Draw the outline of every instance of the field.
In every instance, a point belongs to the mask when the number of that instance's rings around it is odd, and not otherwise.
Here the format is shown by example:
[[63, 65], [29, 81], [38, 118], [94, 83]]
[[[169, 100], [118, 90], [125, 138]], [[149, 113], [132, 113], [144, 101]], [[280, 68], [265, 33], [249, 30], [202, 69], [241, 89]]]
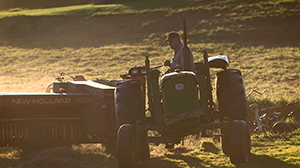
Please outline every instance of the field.
[[[31, 9], [13, 8], [0, 11], [0, 92], [44, 92], [47, 84], [53, 81], [63, 71], [74, 75], [79, 74], [83, 75], [88, 79], [120, 79], [119, 75], [127, 73], [129, 67], [143, 65], [145, 56], [149, 56], [152, 66], [161, 65], [165, 59], [171, 59], [172, 51], [164, 41], [168, 32], [173, 30], [183, 33], [182, 19], [187, 19], [188, 44], [191, 49], [197, 62], [202, 60], [203, 49], [207, 51], [209, 56], [224, 54], [228, 56], [230, 63], [229, 68], [240, 69], [244, 77], [247, 94], [254, 89], [260, 91], [267, 89], [263, 96], [255, 94], [249, 98], [249, 104], [255, 102], [262, 108], [266, 106], [279, 105], [300, 101], [300, 45], [299, 41], [300, 19], [300, 2], [296, 0], [255, 0], [251, 1], [243, 0], [169, 0], [161, 1], [129, 0], [125, 1], [113, 0], [101, 5], [95, 5], [87, 4], [53, 8], [37, 9]], [[220, 150], [220, 143], [216, 143], [209, 139], [187, 139], [184, 146], [180, 145], [176, 147], [174, 151], [168, 151], [161, 146], [151, 146], [151, 161], [142, 163], [141, 167], [265, 167], [300, 167], [299, 132], [296, 127], [294, 132], [286, 135], [254, 135], [251, 162], [243, 165], [232, 165], [229, 160]], [[100, 145], [84, 145], [79, 146], [28, 151], [14, 148], [0, 148], [0, 167], [118, 167], [114, 156], [106, 154]], [[218, 70], [211, 70], [213, 81]]]

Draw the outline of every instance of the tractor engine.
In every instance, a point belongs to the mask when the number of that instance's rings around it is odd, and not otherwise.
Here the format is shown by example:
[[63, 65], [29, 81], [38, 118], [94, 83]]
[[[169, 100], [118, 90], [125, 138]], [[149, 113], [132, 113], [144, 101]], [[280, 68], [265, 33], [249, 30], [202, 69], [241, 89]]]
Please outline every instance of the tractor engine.
[[[161, 88], [163, 104], [164, 117], [167, 118], [185, 113], [194, 111], [199, 109], [198, 93], [197, 84], [197, 78], [193, 72], [181, 71], [183, 72], [174, 72], [164, 75], [161, 80]], [[178, 126], [183, 127], [195, 125], [199, 123], [199, 119], [197, 118], [193, 118], [179, 122], [171, 126]]]

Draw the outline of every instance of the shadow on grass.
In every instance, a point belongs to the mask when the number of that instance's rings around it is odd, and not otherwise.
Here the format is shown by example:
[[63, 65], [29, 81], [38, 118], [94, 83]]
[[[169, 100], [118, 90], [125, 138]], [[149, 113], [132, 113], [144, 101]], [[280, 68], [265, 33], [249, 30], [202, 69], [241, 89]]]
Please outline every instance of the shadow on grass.
[[[219, 148], [212, 143], [208, 142], [203, 142], [202, 146], [203, 150], [199, 151], [199, 154], [203, 152], [213, 153], [215, 156], [207, 154], [207, 158], [199, 158], [198, 153], [192, 154], [190, 150], [183, 150], [183, 148], [180, 148], [181, 153], [169, 153], [159, 157], [154, 157], [147, 161], [141, 163], [140, 168], [168, 167], [168, 168], [191, 167], [200, 168], [211, 167], [218, 168], [233, 167], [232, 163], [230, 163], [230, 158], [221, 153]], [[260, 155], [250, 154], [250, 161], [246, 163], [234, 165], [235, 166], [241, 168], [284, 168], [297, 168], [298, 166], [287, 163], [281, 160], [264, 155]]]
[[[146, 168], [165, 167], [172, 168], [187, 167], [204, 168], [208, 167], [221, 168], [231, 167], [233, 166], [228, 159], [228, 163], [227, 164], [225, 160], [219, 161], [212, 161], [211, 158], [203, 159], [199, 159], [199, 158], [188, 155], [170, 154], [166, 154], [165, 156], [152, 158], [148, 161], [142, 162], [139, 167], [140, 168]], [[251, 154], [249, 162], [242, 164], [237, 164], [234, 166], [241, 168], [254, 168], [252, 167], [259, 168], [298, 168], [299, 166], [289, 164], [280, 160], [266, 156], [262, 156]], [[224, 165], [230, 165], [228, 166], [222, 166]], [[221, 162], [223, 163], [218, 163]]]
[[143, 168], [166, 167], [170, 168], [189, 167], [195, 167], [199, 168], [206, 167], [202, 165], [207, 165], [207, 163], [205, 161], [195, 157], [181, 155], [179, 154], [167, 154], [162, 157], [158, 157], [152, 158], [148, 161], [142, 162], [139, 167], [139, 168]]
[[[148, 9], [165, 8], [173, 8], [173, 9], [189, 7], [197, 6], [202, 5], [200, 6], [209, 5], [214, 5], [221, 6], [228, 5], [245, 3], [249, 3], [249, 0], [229, 0], [225, 1], [211, 0], [201, 0], [201, 3], [197, 2], [197, 0], [163, 0], [165, 1], [157, 0], [151, 0], [151, 2], [147, 1], [135, 0], [125, 0], [127, 1], [121, 0], [109, 0], [104, 3], [106, 4], [121, 4], [129, 7], [135, 9], [144, 10]], [[255, 2], [256, 3], [269, 1], [267, 0], [252, 0], [251, 3]]]
[[[162, 167], [174, 168], [185, 167], [190, 167], [203, 168], [208, 166], [206, 165], [210, 165], [209, 160], [211, 159], [205, 160], [201, 159], [197, 157], [196, 153], [194, 157], [193, 154], [188, 153], [194, 151], [183, 147], [178, 147], [171, 150], [169, 150], [169, 153], [164, 155], [165, 156], [151, 158], [149, 161], [142, 162], [140, 166], [139, 167], [147, 168]], [[203, 142], [202, 144], [203, 152], [207, 152], [215, 154], [219, 153], [220, 149], [219, 149], [211, 142]]]
[[96, 147], [80, 147], [80, 149], [73, 149], [70, 147], [57, 147], [41, 150], [27, 150], [25, 151], [18, 148], [9, 147], [7, 148], [0, 148], [0, 167], [7, 167], [30, 168], [41, 168], [39, 167], [48, 168], [54, 168], [52, 167], [61, 168], [77, 168], [100, 167], [106, 167], [108, 166], [112, 168], [117, 168], [118, 166], [116, 159], [110, 156], [103, 153], [99, 152], [100, 148]]
[[235, 166], [242, 168], [249, 168], [253, 167], [258, 168], [299, 168], [299, 166], [293, 165], [287, 163], [282, 161], [282, 160], [277, 159], [264, 155], [259, 155], [251, 154], [250, 158], [250, 162], [243, 164], [238, 164]]
[[[87, 145], [85, 146], [79, 146], [74, 148], [66, 147], [59, 147], [36, 151], [23, 151], [17, 148], [0, 148], [0, 162], [1, 167], [35, 168], [41, 167], [46, 168], [58, 167], [65, 168], [72, 168], [105, 167], [118, 168], [117, 159], [100, 152], [102, 149], [95, 145]], [[229, 158], [222, 154], [218, 154], [217, 159], [209, 155], [205, 158], [201, 158], [197, 157], [197, 154], [183, 154], [191, 152], [188, 150], [179, 149], [183, 153], [170, 153], [157, 157], [153, 157], [148, 161], [142, 161], [137, 168], [149, 168], [166, 167], [170, 168], [189, 167], [201, 168], [210, 167], [220, 168], [233, 167], [229, 160]], [[264, 155], [260, 155], [250, 154], [250, 162], [242, 164], [237, 164], [234, 166], [241, 168], [291, 168], [297, 168], [298, 166], [289, 164], [280, 160]], [[215, 153], [217, 147], [210, 148], [212, 144], [205, 144], [210, 146], [202, 152], [208, 152]]]
[[210, 142], [203, 142], [202, 144], [202, 148], [203, 147], [205, 152], [210, 152], [211, 153], [218, 154], [220, 151], [221, 150], [212, 143]]

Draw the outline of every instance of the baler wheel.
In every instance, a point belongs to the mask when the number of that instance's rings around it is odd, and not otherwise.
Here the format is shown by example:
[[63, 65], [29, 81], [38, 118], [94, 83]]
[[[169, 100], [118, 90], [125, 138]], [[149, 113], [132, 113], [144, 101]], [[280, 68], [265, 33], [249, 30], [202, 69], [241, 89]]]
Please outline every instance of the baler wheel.
[[118, 163], [120, 168], [130, 168], [138, 165], [139, 161], [139, 153], [136, 142], [136, 131], [134, 126], [126, 124], [121, 126], [118, 132], [117, 143], [117, 157]]
[[[271, 132], [272, 134], [272, 129], [268, 126], [262, 125], [262, 133]], [[256, 133], [260, 133], [258, 127], [256, 127], [253, 132]]]
[[250, 153], [250, 145], [251, 147], [250, 135], [249, 130], [245, 121], [241, 120], [234, 120], [236, 121], [232, 121], [230, 126], [229, 145], [230, 159], [233, 164], [240, 163], [248, 162], [249, 161]]
[[229, 150], [229, 130], [227, 129], [221, 129], [221, 133], [223, 134], [221, 137], [222, 150], [224, 154], [228, 156], [230, 155]]
[[292, 131], [292, 130], [289, 124], [285, 122], [278, 122], [274, 124], [272, 128], [273, 132], [275, 133], [279, 133], [279, 134], [283, 133], [287, 133]]

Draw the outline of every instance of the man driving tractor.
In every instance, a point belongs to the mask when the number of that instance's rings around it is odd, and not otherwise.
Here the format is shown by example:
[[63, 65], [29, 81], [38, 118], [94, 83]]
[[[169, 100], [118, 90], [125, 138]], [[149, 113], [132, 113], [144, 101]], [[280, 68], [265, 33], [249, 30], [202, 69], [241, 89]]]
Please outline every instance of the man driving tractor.
[[[169, 33], [165, 42], [168, 42], [169, 46], [174, 50], [172, 60], [172, 62], [169, 61], [171, 60], [165, 60], [164, 63], [165, 66], [169, 66], [170, 67], [170, 71], [173, 71], [177, 69], [183, 70], [183, 51], [184, 45], [179, 34], [177, 32], [173, 31]], [[194, 60], [193, 55], [191, 50], [189, 48], [190, 52], [190, 65], [192, 65], [191, 67], [191, 71], [195, 72], [194, 66]]]

